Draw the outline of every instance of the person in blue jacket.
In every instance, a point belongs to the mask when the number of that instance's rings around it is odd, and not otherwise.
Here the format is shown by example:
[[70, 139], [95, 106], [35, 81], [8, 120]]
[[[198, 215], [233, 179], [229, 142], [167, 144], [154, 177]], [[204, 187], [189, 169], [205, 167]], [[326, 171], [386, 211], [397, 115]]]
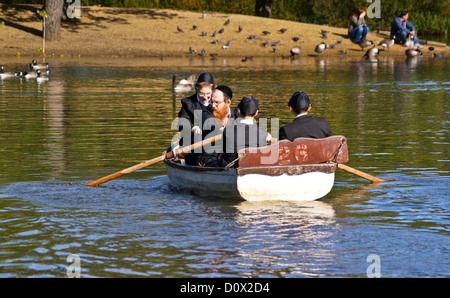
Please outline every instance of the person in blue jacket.
[[395, 41], [396, 43], [400, 43], [405, 44], [409, 36], [413, 42], [415, 47], [419, 48], [423, 48], [418, 41], [417, 34], [414, 26], [409, 22], [408, 23], [409, 13], [406, 11], [402, 11], [400, 15], [393, 20], [391, 27], [391, 36]]

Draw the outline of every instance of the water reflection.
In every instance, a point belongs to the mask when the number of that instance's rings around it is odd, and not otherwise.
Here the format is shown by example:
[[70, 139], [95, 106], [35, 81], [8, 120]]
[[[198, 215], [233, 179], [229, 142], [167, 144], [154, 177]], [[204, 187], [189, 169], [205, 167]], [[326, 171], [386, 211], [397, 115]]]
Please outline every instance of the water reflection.
[[245, 230], [236, 240], [240, 248], [236, 253], [245, 262], [237, 264], [243, 266], [254, 263], [259, 263], [262, 269], [252, 272], [249, 276], [267, 277], [272, 276], [286, 277], [319, 276], [325, 267], [336, 260], [334, 249], [334, 234], [338, 228], [334, 218], [335, 213], [331, 205], [322, 201], [304, 202], [280, 202], [268, 201], [266, 202], [242, 202], [235, 206], [239, 212], [235, 215], [236, 222], [239, 228]]
[[[342, 56], [337, 58], [323, 57], [302, 57], [298, 59], [255, 59], [244, 62], [239, 58], [149, 59], [82, 60], [78, 61], [50, 59], [51, 77], [45, 82], [18, 80], [0, 80], [0, 216], [2, 239], [1, 276], [64, 277], [68, 254], [77, 253], [82, 257], [82, 276], [126, 277], [131, 276], [198, 277], [365, 276], [367, 254], [378, 253], [386, 264], [399, 264], [385, 267], [383, 276], [418, 276], [425, 271], [436, 276], [448, 274], [441, 264], [449, 258], [444, 254], [448, 241], [448, 210], [449, 143], [448, 58], [435, 61], [424, 56], [413, 60], [380, 56], [377, 63]], [[289, 202], [254, 203], [206, 199], [175, 191], [169, 186], [163, 164], [158, 164], [107, 183], [104, 188], [85, 188], [81, 184], [160, 155], [175, 134], [170, 125], [180, 108], [180, 99], [190, 94], [174, 94], [171, 88], [172, 75], [183, 76], [210, 71], [217, 83], [231, 85], [235, 94], [234, 107], [242, 96], [253, 95], [260, 100], [260, 118], [278, 118], [281, 125], [293, 120], [286, 103], [294, 91], [303, 90], [310, 95], [313, 105], [312, 115], [327, 119], [334, 134], [344, 134], [348, 140], [351, 166], [381, 178], [394, 178], [398, 181], [371, 186], [359, 177], [340, 171], [336, 173], [336, 183], [331, 193], [321, 201], [304, 204]], [[413, 258], [419, 269], [411, 273], [408, 269]]]

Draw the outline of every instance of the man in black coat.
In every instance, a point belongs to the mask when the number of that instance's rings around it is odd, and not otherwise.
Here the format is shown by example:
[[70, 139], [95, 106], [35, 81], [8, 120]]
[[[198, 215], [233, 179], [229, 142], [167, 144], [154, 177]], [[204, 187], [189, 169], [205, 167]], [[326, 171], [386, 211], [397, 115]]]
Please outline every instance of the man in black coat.
[[[195, 86], [196, 93], [192, 95], [181, 100], [181, 104], [182, 106], [178, 114], [179, 122], [179, 130], [181, 131], [184, 125], [189, 125], [192, 133], [200, 134], [201, 130], [200, 126], [202, 121], [200, 117], [203, 111], [208, 111], [211, 107], [210, 101], [214, 87], [213, 77], [208, 73], [202, 73], [198, 78], [197, 82]], [[183, 121], [185, 120], [189, 122]]]
[[258, 100], [252, 96], [245, 96], [241, 101], [238, 106], [240, 117], [234, 121], [234, 123], [226, 126], [223, 133], [223, 142], [222, 149], [223, 153], [219, 159], [224, 167], [225, 166], [230, 163], [234, 162], [234, 167], [238, 166], [236, 160], [238, 157], [238, 153], [240, 149], [251, 147], [258, 147], [267, 145], [267, 141], [270, 136], [266, 131], [259, 127], [254, 119], [258, 112]]
[[[181, 100], [181, 104], [182, 106], [178, 114], [178, 129], [181, 133], [181, 138], [179, 142], [180, 146], [184, 147], [202, 140], [202, 113], [206, 112], [210, 114], [211, 106], [210, 101], [214, 87], [213, 77], [208, 73], [203, 73], [199, 76], [195, 87], [196, 93]], [[198, 155], [192, 153], [185, 154], [185, 162], [190, 165], [195, 164]]]
[[[228, 86], [222, 85], [216, 87], [211, 98], [211, 111], [203, 112], [202, 116], [203, 124], [202, 128], [203, 130], [203, 139], [209, 138], [222, 133], [227, 124], [233, 122], [229, 119], [237, 119], [239, 115], [238, 109], [231, 107], [231, 102], [233, 95], [232, 91]], [[198, 161], [199, 164], [207, 166], [217, 166], [217, 156], [221, 148], [222, 141], [204, 146], [202, 155]]]
[[297, 117], [292, 122], [285, 125], [279, 130], [279, 140], [287, 139], [291, 141], [299, 137], [318, 138], [325, 138], [333, 135], [325, 119], [313, 117], [307, 114], [311, 108], [310, 100], [306, 93], [297, 91], [292, 96], [288, 103], [290, 110]]

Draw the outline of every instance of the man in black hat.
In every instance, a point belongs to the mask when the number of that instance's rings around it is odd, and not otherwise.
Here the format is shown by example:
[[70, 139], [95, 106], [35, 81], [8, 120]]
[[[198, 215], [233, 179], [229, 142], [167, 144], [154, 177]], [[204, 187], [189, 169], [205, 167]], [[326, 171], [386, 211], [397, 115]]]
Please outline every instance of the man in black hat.
[[223, 151], [219, 158], [221, 165], [224, 166], [232, 162], [235, 162], [234, 167], [238, 167], [237, 159], [239, 150], [244, 148], [253, 147], [258, 147], [267, 145], [267, 139], [271, 138], [267, 132], [258, 126], [254, 118], [258, 113], [258, 100], [252, 96], [244, 96], [238, 106], [240, 117], [234, 121], [233, 125], [227, 125], [224, 130], [223, 135], [223, 143], [222, 147]]
[[313, 117], [308, 114], [311, 108], [310, 100], [306, 93], [297, 91], [292, 96], [288, 103], [290, 110], [296, 117], [292, 122], [285, 125], [279, 130], [279, 140], [287, 139], [291, 141], [299, 137], [318, 138], [325, 138], [333, 135], [325, 119]]
[[[195, 87], [196, 93], [188, 97], [181, 100], [181, 104], [182, 106], [178, 114], [178, 129], [181, 133], [180, 146], [187, 146], [197, 141], [195, 140], [201, 141], [201, 136], [202, 132], [201, 128], [202, 122], [202, 114], [204, 111], [208, 112], [211, 107], [210, 101], [214, 86], [213, 77], [208, 73], [202, 73], [198, 78]], [[187, 164], [194, 164], [196, 161], [196, 156], [193, 154], [185, 154], [185, 160]], [[190, 135], [190, 141], [187, 139]]]
[[[231, 107], [231, 102], [233, 95], [232, 89], [224, 85], [219, 85], [214, 90], [211, 99], [211, 106], [209, 110], [203, 111], [202, 116], [202, 134], [203, 139], [209, 138], [222, 133], [229, 120], [238, 118], [239, 114], [236, 108]], [[198, 157], [197, 164], [205, 166], [218, 166], [217, 161], [218, 149], [221, 148], [221, 141], [206, 145], [203, 148], [203, 153]]]
[[231, 102], [233, 94], [231, 88], [224, 85], [220, 85], [215, 88], [212, 95], [211, 100], [211, 109], [208, 111], [204, 111], [202, 116], [204, 133], [204, 138], [211, 137], [213, 136], [212, 132], [215, 131], [215, 134], [221, 133], [226, 125], [229, 119], [235, 119], [239, 117], [238, 109], [231, 107]]
[[[187, 98], [183, 98], [181, 101], [182, 106], [178, 114], [179, 118], [187, 119], [189, 121], [191, 132], [198, 134], [202, 133], [199, 127], [201, 123], [195, 123], [195, 114], [198, 113], [198, 120], [196, 121], [201, 121], [200, 116], [204, 110], [207, 110], [210, 106], [210, 101], [211, 97], [214, 87], [213, 77], [208, 73], [202, 73], [198, 78], [195, 87], [196, 93]], [[179, 121], [181, 122], [179, 129], [181, 131], [186, 122], [184, 121]]]

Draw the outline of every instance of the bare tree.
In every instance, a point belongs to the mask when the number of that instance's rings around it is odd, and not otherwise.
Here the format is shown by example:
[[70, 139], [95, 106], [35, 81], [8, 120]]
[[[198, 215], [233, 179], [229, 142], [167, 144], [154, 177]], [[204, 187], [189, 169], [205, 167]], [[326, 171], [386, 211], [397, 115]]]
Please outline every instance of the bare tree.
[[46, 23], [45, 28], [45, 36], [46, 40], [51, 41], [58, 40], [60, 31], [61, 23], [61, 19], [63, 10], [64, 0], [46, 0], [44, 6], [47, 13]]
[[259, 16], [264, 17], [271, 18], [272, 13], [271, 10], [272, 0], [256, 0], [255, 7], [255, 16]]

